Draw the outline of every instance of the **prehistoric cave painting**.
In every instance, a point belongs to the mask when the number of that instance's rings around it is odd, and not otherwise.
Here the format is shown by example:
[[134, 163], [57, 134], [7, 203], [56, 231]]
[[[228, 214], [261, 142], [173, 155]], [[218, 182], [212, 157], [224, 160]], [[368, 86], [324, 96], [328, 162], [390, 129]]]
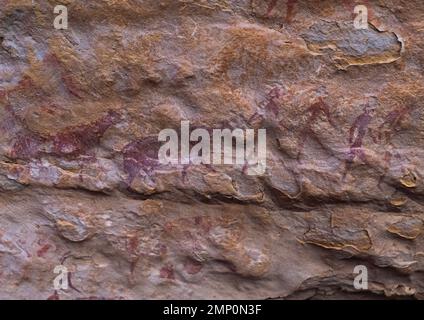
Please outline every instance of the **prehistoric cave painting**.
[[363, 112], [355, 120], [349, 131], [349, 140], [350, 146], [345, 163], [345, 170], [343, 176], [343, 180], [344, 180], [353, 163], [356, 158], [358, 158], [365, 163], [368, 163], [365, 153], [363, 149], [363, 141], [365, 137], [368, 132], [373, 140], [373, 133], [369, 126], [372, 119], [378, 103], [377, 99], [373, 98], [370, 98], [363, 108]]
[[241, 245], [242, 240], [244, 242], [245, 226], [241, 217], [235, 218], [231, 215], [214, 215], [213, 217], [207, 216], [199, 216], [175, 219], [167, 222], [164, 229], [167, 235], [177, 244], [181, 251], [185, 254], [186, 258], [191, 260], [186, 269], [187, 273], [194, 274], [200, 272], [203, 267], [205, 262], [210, 259], [218, 259], [223, 262], [234, 272], [245, 273], [250, 275], [255, 274], [263, 269], [263, 264], [249, 254]]
[[[28, 129], [24, 120], [14, 113], [12, 109], [8, 108], [12, 115], [22, 127], [24, 133], [17, 138], [12, 146], [11, 157], [22, 159], [32, 159], [38, 157], [43, 154], [50, 154], [58, 156], [67, 156], [75, 157], [84, 154], [89, 148], [94, 146], [99, 143], [106, 130], [119, 121], [120, 115], [116, 112], [111, 110], [104, 116], [98, 120], [85, 125], [81, 125], [67, 128], [57, 134], [46, 137], [40, 135]], [[52, 143], [52, 150], [48, 150], [47, 144]]]
[[267, 96], [267, 100], [266, 104], [264, 108], [266, 112], [270, 112], [276, 118], [279, 114], [279, 107], [280, 103], [279, 101], [286, 93], [286, 92], [285, 88], [279, 86], [275, 86], [277, 87], [272, 88], [268, 94]]
[[124, 167], [124, 171], [128, 174], [128, 184], [130, 185], [140, 172], [142, 170], [149, 175], [154, 172], [154, 170], [160, 166], [158, 155], [161, 144], [156, 137], [146, 137], [146, 138], [134, 141], [126, 145], [123, 150]]
[[181, 218], [169, 221], [165, 225], [164, 229], [165, 235], [170, 237], [188, 256], [187, 257], [196, 261], [203, 260], [202, 257], [204, 253], [208, 239], [209, 233], [216, 223], [215, 219], [205, 216], [195, 216], [197, 217]]
[[10, 157], [16, 159], [31, 159], [35, 158], [39, 156], [41, 152], [43, 144], [46, 143], [46, 139], [38, 134], [31, 131], [26, 124], [26, 123], [14, 110], [10, 104], [3, 107], [6, 112], [8, 121], [11, 125], [8, 131], [8, 125], [2, 128], [7, 130], [2, 130], [4, 134], [6, 134], [18, 128], [19, 131], [16, 134], [17, 137], [13, 140], [13, 143], [11, 148]]
[[[84, 153], [91, 147], [98, 143], [100, 139], [108, 128], [118, 122], [120, 118], [120, 114], [110, 109], [105, 116], [89, 124], [69, 127], [54, 135], [44, 136], [32, 131], [26, 124], [26, 121], [16, 113], [9, 99], [12, 95], [22, 93], [29, 91], [34, 92], [38, 91], [38, 88], [29, 75], [24, 75], [17, 85], [9, 89], [0, 91], [0, 102], [5, 103], [5, 110], [8, 115], [9, 122], [4, 124], [0, 127], [6, 133], [12, 131], [6, 129], [19, 129], [14, 140], [10, 156], [13, 158], [28, 159], [32, 159], [37, 157], [44, 153], [60, 156], [77, 156]], [[43, 63], [46, 68], [53, 68], [52, 75], [56, 70], [60, 75], [61, 81], [72, 95], [80, 97], [78, 91], [69, 75], [66, 75], [62, 65], [55, 55], [49, 55], [44, 58]], [[46, 112], [52, 112], [47, 107]], [[47, 147], [50, 143], [53, 147], [51, 148]]]
[[390, 112], [385, 118], [383, 123], [379, 126], [378, 131], [378, 137], [380, 142], [391, 143], [392, 138], [396, 131], [402, 124], [406, 117], [410, 115], [413, 108], [409, 105], [401, 107], [398, 107]]
[[[159, 168], [167, 168], [171, 169], [173, 168], [181, 170], [181, 174], [183, 183], [188, 183], [188, 170], [193, 165], [190, 159], [190, 163], [181, 165], [161, 164], [158, 158], [159, 150], [162, 145], [155, 136], [152, 136], [131, 142], [123, 148], [124, 170], [128, 175], [127, 185], [131, 185], [135, 178], [141, 173], [148, 175], [151, 179], [155, 171]], [[200, 126], [194, 126], [190, 128], [193, 130], [202, 128], [208, 131], [211, 136], [213, 128], [209, 128]], [[210, 164], [201, 163], [201, 165], [208, 169], [211, 172], [216, 172], [215, 168]], [[198, 143], [197, 141], [189, 141], [190, 149]]]
[[175, 273], [173, 264], [167, 263], [160, 269], [159, 274], [160, 278], [165, 279], [171, 280], [175, 280]]
[[[75, 287], [72, 281], [72, 272], [68, 271], [66, 277], [67, 275], [67, 280], [69, 288], [81, 294], [82, 293], [79, 289]], [[65, 262], [69, 259], [68, 258], [74, 257], [71, 251], [67, 251], [59, 260], [59, 265], [64, 266], [65, 266]], [[47, 298], [47, 300], [60, 300], [60, 298], [58, 290], [54, 290], [54, 293]], [[80, 258], [92, 258], [89, 256], [84, 256], [82, 257], [77, 257]], [[63, 290], [65, 289], [60, 289]]]
[[[269, 92], [268, 102], [266, 102], [264, 109], [266, 115], [268, 110], [273, 114], [279, 114], [278, 107], [278, 103], [276, 99], [282, 96], [283, 91], [280, 87], [275, 87]], [[247, 149], [245, 149], [245, 154], [243, 166], [241, 167], [241, 171], [243, 175], [249, 175], [250, 169], [256, 170], [254, 169], [258, 167], [259, 162], [249, 164], [249, 157], [255, 157], [255, 152], [258, 153], [257, 145], [253, 154], [247, 154]], [[222, 129], [220, 130], [228, 129], [233, 132], [236, 128], [232, 120], [222, 121], [221, 125], [215, 128], [214, 129]], [[258, 112], [254, 112], [256, 113], [246, 122], [250, 125], [257, 120], [261, 122], [264, 120], [263, 114]], [[211, 172], [216, 173], [217, 171], [213, 165], [207, 164], [201, 164], [205, 167]], [[209, 131], [211, 136], [213, 136], [213, 129], [210, 129]], [[276, 115], [271, 118], [276, 119]]]
[[18, 92], [18, 93], [28, 89], [33, 91], [36, 86], [32, 79], [28, 75], [24, 75], [20, 81], [13, 87], [9, 89], [1, 89], [0, 92], [0, 102], [4, 102], [8, 105], [10, 104], [9, 97], [12, 94]]
[[280, 113], [281, 99], [287, 95], [287, 91], [285, 87], [281, 86], [274, 86], [266, 95], [265, 100], [260, 105], [260, 110], [256, 111], [246, 122], [250, 125], [262, 122], [264, 119], [270, 117], [272, 121], [278, 117]]
[[70, 288], [79, 293], [81, 293], [81, 291], [74, 286], [72, 282], [72, 272], [68, 272], [68, 284]]
[[[154, 230], [152, 234], [151, 230], [156, 229], [153, 223], [147, 222], [146, 229], [142, 230], [141, 229], [135, 230], [127, 235], [124, 240], [124, 245], [123, 249], [128, 255], [130, 266], [130, 270], [129, 279], [131, 283], [135, 283], [137, 281], [137, 277], [136, 273], [138, 265], [150, 257], [154, 257], [163, 259], [166, 255], [168, 251], [168, 247], [163, 243], [156, 236], [157, 234]], [[157, 240], [145, 241], [147, 233], [153, 238]]]
[[394, 156], [400, 159], [400, 155], [395, 152], [395, 148], [392, 144], [392, 139], [396, 132], [401, 126], [406, 117], [409, 116], [413, 108], [409, 105], [401, 107], [398, 107], [388, 113], [383, 122], [378, 128], [378, 138], [379, 142], [385, 146], [385, 152], [384, 159], [385, 165], [384, 172], [381, 176], [379, 180], [378, 186], [380, 187], [387, 173], [390, 168], [391, 162]]
[[139, 247], [140, 240], [138, 234], [133, 234], [135, 235], [132, 235], [126, 239], [126, 249], [130, 256], [130, 274], [131, 278], [133, 276], [138, 262], [142, 256], [143, 255]]
[[320, 115], [326, 116], [325, 117], [332, 127], [337, 128], [332, 118], [330, 107], [325, 101], [325, 97], [327, 97], [328, 93], [325, 86], [320, 86], [316, 92], [316, 99], [305, 112], [308, 116], [306, 122], [306, 123], [300, 133], [299, 152], [298, 150], [297, 160], [300, 160], [301, 156], [303, 152], [305, 143], [308, 138], [315, 140], [323, 149], [327, 149], [321, 142], [312, 128], [312, 127], [319, 119]]
[[[0, 90], [0, 101], [4, 99], [9, 100], [9, 95], [16, 93], [27, 93], [31, 94], [35, 92], [42, 94], [42, 96], [54, 95], [56, 93], [61, 93], [66, 92], [68, 96], [76, 97], [80, 99], [85, 92], [81, 87], [77, 85], [77, 82], [63, 63], [55, 54], [47, 54], [41, 62], [41, 65], [29, 70], [30, 74], [23, 74], [21, 80], [12, 88], [5, 90]], [[33, 73], [50, 83], [56, 88], [52, 89], [60, 92], [47, 92], [33, 81], [30, 75], [32, 73]]]
[[82, 88], [78, 87], [75, 81], [69, 72], [57, 56], [53, 54], [49, 54], [44, 57], [43, 62], [46, 68], [53, 68], [52, 74], [57, 73], [59, 77], [61, 82], [66, 90], [69, 94], [80, 99], [82, 98], [83, 91]]
[[33, 135], [27, 134], [29, 135], [23, 135], [18, 137], [13, 143], [12, 150], [10, 154], [11, 158], [18, 159], [32, 159], [37, 158], [40, 154], [43, 146], [46, 141], [44, 138], [37, 135]]
[[52, 137], [53, 147], [53, 153], [60, 156], [69, 155], [73, 156], [75, 155], [79, 155], [87, 151], [89, 148], [98, 144], [105, 133], [109, 128], [120, 120], [120, 114], [110, 109], [106, 115], [99, 119], [86, 125], [82, 125], [68, 128]]
[[46, 253], [47, 255], [47, 253], [52, 246], [51, 244], [47, 243], [43, 245], [40, 241], [42, 240], [39, 240], [38, 243], [41, 247], [38, 249], [36, 253], [37, 257], [43, 258]]

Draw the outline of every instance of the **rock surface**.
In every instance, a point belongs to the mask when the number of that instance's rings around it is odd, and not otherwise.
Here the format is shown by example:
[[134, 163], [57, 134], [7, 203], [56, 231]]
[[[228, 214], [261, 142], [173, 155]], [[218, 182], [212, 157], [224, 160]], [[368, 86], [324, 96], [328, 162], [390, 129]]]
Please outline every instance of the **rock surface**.
[[[0, 298], [25, 299], [216, 299], [423, 298], [424, 289], [424, 1], [418, 0], [319, 1], [315, 0], [67, 0], [60, 1], [0, 0]], [[189, 120], [193, 127], [214, 128], [267, 128], [267, 173], [262, 176], [247, 176], [240, 166], [157, 165], [157, 135], [163, 128], [179, 128], [180, 120]], [[369, 11], [369, 29], [359, 31], [353, 27], [354, 5], [365, 4]], [[54, 5], [65, 4], [70, 12], [68, 30], [53, 29]], [[354, 269], [358, 264], [368, 267], [368, 291], [353, 288]], [[69, 289], [55, 291], [53, 284], [57, 264], [68, 268]]]

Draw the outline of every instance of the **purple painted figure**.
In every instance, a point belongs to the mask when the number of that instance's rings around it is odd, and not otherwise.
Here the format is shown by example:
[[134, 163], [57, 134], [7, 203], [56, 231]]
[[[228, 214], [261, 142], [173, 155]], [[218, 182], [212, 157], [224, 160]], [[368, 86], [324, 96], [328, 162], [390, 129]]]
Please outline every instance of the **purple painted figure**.
[[128, 176], [128, 185], [131, 185], [132, 181], [136, 178], [140, 171], [143, 170], [147, 175], [151, 174], [154, 170], [160, 166], [158, 155], [159, 150], [161, 145], [156, 137], [148, 137], [143, 139], [132, 142], [125, 146], [123, 150], [124, 165], [124, 169]]
[[287, 95], [287, 91], [285, 87], [278, 85], [272, 88], [266, 95], [266, 100], [262, 102], [260, 106], [260, 110], [256, 112], [248, 119], [247, 123], [250, 125], [260, 122], [264, 120], [269, 120], [275, 124], [275, 122], [280, 114], [280, 110], [281, 100]]
[[312, 128], [312, 126], [318, 119], [321, 114], [325, 116], [325, 117], [332, 127], [337, 128], [332, 118], [330, 110], [330, 106], [326, 103], [324, 99], [328, 96], [328, 93], [325, 86], [321, 86], [317, 89], [316, 94], [317, 96], [315, 100], [311, 105], [305, 112], [305, 113], [309, 115], [305, 125], [301, 131], [301, 135], [299, 145], [299, 149], [297, 157], [298, 161], [299, 160], [303, 151], [306, 140], [309, 137], [315, 140], [319, 145], [325, 149], [321, 142], [316, 135]]
[[279, 114], [279, 106], [280, 104], [279, 99], [281, 99], [286, 93], [286, 89], [283, 87], [277, 86], [270, 90], [268, 94], [268, 100], [266, 105], [265, 106], [265, 111], [270, 113], [274, 116], [277, 117]]
[[379, 127], [379, 132], [378, 137], [381, 142], [384, 138], [386, 143], [391, 143], [391, 139], [393, 135], [393, 131], [397, 129], [401, 124], [405, 117], [409, 115], [412, 110], [411, 106], [405, 106], [403, 107], [399, 107], [392, 111], [386, 116], [384, 121]]
[[368, 99], [368, 101], [363, 107], [363, 113], [358, 116], [351, 127], [349, 133], [349, 140], [350, 148], [347, 156], [345, 170], [343, 177], [344, 180], [354, 160], [357, 158], [366, 163], [367, 163], [367, 159], [365, 153], [363, 149], [363, 140], [369, 130], [372, 137], [372, 132], [369, 128], [369, 124], [373, 118], [374, 113], [378, 104], [377, 98], [373, 97]]
[[[409, 106], [399, 107], [388, 113], [383, 123], [379, 126], [378, 131], [378, 137], [379, 141], [384, 143], [386, 151], [384, 157], [385, 165], [384, 172], [380, 178], [378, 185], [379, 189], [390, 167], [393, 156], [393, 152], [394, 148], [391, 141], [395, 131], [401, 126], [402, 122], [412, 111], [412, 107], [408, 105]], [[397, 152], [396, 156], [400, 159], [400, 155]]]

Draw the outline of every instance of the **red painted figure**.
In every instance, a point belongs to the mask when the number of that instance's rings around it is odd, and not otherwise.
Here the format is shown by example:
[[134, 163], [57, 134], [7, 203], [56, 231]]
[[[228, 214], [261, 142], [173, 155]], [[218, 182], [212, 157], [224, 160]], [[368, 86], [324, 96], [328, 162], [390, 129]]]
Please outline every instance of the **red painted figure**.
[[266, 113], [271, 113], [273, 117], [277, 117], [279, 114], [279, 106], [280, 104], [279, 99], [284, 96], [286, 92], [285, 88], [278, 86], [277, 86], [270, 90], [270, 91], [267, 96], [267, 102], [264, 108]]
[[311, 105], [305, 112], [309, 115], [305, 125], [301, 131], [301, 134], [298, 153], [297, 158], [299, 160], [304, 148], [304, 145], [308, 137], [315, 139], [318, 144], [325, 148], [320, 141], [313, 130], [312, 126], [318, 119], [321, 114], [324, 115], [332, 127], [336, 128], [336, 126], [332, 119], [329, 105], [325, 102], [324, 97], [329, 96], [325, 86], [320, 86], [317, 90], [317, 97]]
[[[74, 157], [85, 154], [88, 149], [98, 143], [101, 138], [107, 129], [118, 122], [120, 115], [113, 110], [109, 110], [106, 115], [96, 121], [91, 122], [90, 124], [70, 127], [48, 137], [43, 137], [29, 129], [26, 125], [25, 121], [18, 116], [10, 106], [7, 109], [11, 115], [12, 119], [16, 121], [23, 129], [23, 133], [16, 138], [12, 147], [10, 156], [14, 158], [27, 159], [39, 157], [43, 153], [49, 153], [58, 156], [70, 156]], [[43, 151], [43, 145], [48, 142], [52, 143], [53, 147], [51, 151]]]
[[258, 122], [262, 122], [266, 118], [272, 117], [270, 119], [274, 120], [278, 117], [279, 113], [279, 109], [281, 104], [280, 99], [286, 95], [288, 91], [283, 87], [279, 85], [275, 86], [267, 93], [265, 101], [260, 104], [260, 110], [256, 112], [248, 119], [247, 124], [253, 124]]
[[[383, 123], [379, 126], [378, 131], [378, 138], [380, 142], [383, 142], [386, 147], [385, 156], [384, 154], [385, 167], [384, 172], [380, 178], [378, 185], [380, 187], [390, 167], [391, 161], [393, 157], [393, 151], [394, 147], [392, 145], [391, 140], [395, 130], [397, 130], [401, 125], [403, 121], [412, 111], [412, 107], [408, 105], [409, 106], [399, 107], [388, 113]], [[396, 155], [400, 158], [399, 154]]]
[[392, 111], [386, 116], [384, 121], [379, 127], [379, 132], [378, 137], [381, 142], [384, 138], [386, 143], [390, 143], [393, 135], [393, 131], [397, 129], [401, 124], [405, 117], [409, 115], [412, 110], [411, 106], [406, 106], [402, 107], [399, 107]]
[[83, 91], [72, 76], [70, 72], [66, 68], [62, 61], [54, 54], [48, 54], [43, 58], [43, 63], [46, 68], [51, 68], [53, 72], [57, 73], [60, 77], [61, 82], [64, 86], [68, 93], [73, 96], [81, 99]]
[[373, 116], [375, 110], [377, 105], [377, 101], [376, 98], [372, 98], [365, 105], [363, 109], [363, 113], [356, 118], [353, 124], [350, 129], [349, 133], [349, 137], [350, 149], [347, 156], [346, 163], [345, 171], [343, 176], [343, 180], [344, 179], [354, 160], [358, 158], [364, 162], [367, 163], [366, 155], [362, 147], [363, 145], [363, 140], [368, 131], [372, 130], [368, 128]]
[[148, 137], [146, 138], [134, 141], [126, 145], [123, 150], [124, 166], [125, 171], [128, 175], [128, 185], [130, 185], [139, 173], [141, 169], [150, 176], [154, 169], [160, 166], [158, 155], [160, 144], [155, 137]]

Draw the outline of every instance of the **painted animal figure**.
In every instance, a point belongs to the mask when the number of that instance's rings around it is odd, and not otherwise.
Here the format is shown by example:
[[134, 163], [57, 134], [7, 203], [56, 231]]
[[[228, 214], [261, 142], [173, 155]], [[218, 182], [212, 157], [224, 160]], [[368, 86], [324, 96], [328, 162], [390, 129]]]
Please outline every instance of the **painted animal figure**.
[[161, 145], [155, 137], [148, 137], [130, 143], [125, 146], [123, 150], [124, 170], [128, 175], [128, 183], [130, 186], [132, 182], [137, 176], [141, 170], [150, 175], [156, 168], [160, 167], [158, 156], [159, 150]]

